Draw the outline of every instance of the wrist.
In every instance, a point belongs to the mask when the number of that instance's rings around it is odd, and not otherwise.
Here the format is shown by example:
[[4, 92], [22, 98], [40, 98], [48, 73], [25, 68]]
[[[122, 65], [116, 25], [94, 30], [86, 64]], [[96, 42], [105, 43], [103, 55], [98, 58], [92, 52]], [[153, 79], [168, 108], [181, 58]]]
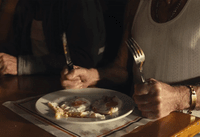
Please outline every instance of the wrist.
[[93, 68], [90, 68], [89, 71], [90, 71], [89, 76], [90, 74], [90, 79], [89, 86], [93, 86], [97, 84], [97, 83], [100, 79], [99, 73], [97, 69]]
[[176, 110], [180, 110], [189, 109], [190, 107], [190, 89], [186, 86], [176, 86], [175, 88], [178, 94], [177, 99]]

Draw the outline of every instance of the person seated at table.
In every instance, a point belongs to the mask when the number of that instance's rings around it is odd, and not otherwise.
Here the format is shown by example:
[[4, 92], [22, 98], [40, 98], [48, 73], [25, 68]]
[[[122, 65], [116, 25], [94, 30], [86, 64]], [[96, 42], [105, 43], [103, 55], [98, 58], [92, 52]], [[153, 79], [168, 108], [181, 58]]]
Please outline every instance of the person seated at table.
[[69, 48], [71, 57], [74, 64], [88, 68], [96, 66], [101, 59], [104, 51], [105, 37], [105, 31], [104, 22], [101, 3], [97, 0], [19, 0], [17, 4], [13, 21], [13, 39], [4, 49], [0, 51], [0, 71], [2, 75], [6, 74], [17, 75], [44, 74], [60, 74], [60, 72], [66, 63], [63, 49], [62, 38], [62, 34], [65, 32], [67, 36], [67, 41]]
[[[110, 67], [88, 69], [76, 66], [77, 68], [70, 72], [64, 69], [61, 75], [61, 83], [64, 88], [85, 88], [92, 85], [97, 85], [99, 81], [102, 81], [106, 79], [110, 79], [117, 84], [121, 84], [128, 80], [128, 77], [132, 75], [130, 70], [129, 72], [127, 67], [132, 67], [131, 63], [127, 60], [133, 59], [129, 52], [125, 42], [130, 36], [134, 38], [143, 50], [145, 54], [146, 58], [143, 70], [145, 77], [146, 75], [147, 83], [139, 83], [135, 80], [133, 81], [134, 89], [133, 99], [144, 117], [154, 119], [164, 117], [173, 111], [186, 110], [200, 110], [200, 87], [198, 84], [200, 81], [200, 64], [199, 66], [200, 59], [199, 55], [200, 51], [200, 36], [199, 38], [200, 20], [200, 1], [198, 0], [129, 0], [126, 10], [125, 19], [125, 25], [124, 35], [122, 41], [121, 48], [115, 61]], [[133, 79], [135, 79], [136, 73], [135, 71], [136, 67], [133, 67]]]

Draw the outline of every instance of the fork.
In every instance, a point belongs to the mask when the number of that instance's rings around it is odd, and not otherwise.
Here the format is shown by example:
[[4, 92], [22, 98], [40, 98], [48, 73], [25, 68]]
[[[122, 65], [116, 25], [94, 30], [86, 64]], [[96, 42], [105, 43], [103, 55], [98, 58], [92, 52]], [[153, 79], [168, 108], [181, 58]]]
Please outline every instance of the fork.
[[142, 83], [146, 83], [145, 79], [143, 75], [143, 67], [145, 60], [145, 55], [143, 51], [136, 41], [131, 37], [132, 38], [130, 38], [126, 41], [125, 42], [129, 49], [132, 55], [139, 70], [139, 75], [141, 84]]

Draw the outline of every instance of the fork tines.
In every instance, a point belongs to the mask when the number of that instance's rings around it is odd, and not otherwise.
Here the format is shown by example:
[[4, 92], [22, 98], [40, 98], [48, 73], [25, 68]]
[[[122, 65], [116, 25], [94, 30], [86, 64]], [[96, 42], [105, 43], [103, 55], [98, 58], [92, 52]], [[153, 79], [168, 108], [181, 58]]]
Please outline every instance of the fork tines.
[[140, 81], [143, 83], [145, 83], [145, 79], [144, 79], [142, 71], [143, 71], [143, 67], [145, 60], [145, 56], [143, 51], [135, 40], [131, 37], [132, 38], [130, 38], [126, 41], [125, 41], [129, 49], [132, 54], [134, 60], [138, 68], [139, 72], [138, 72], [140, 75]]
[[137, 43], [133, 38], [131, 38], [127, 40], [127, 44], [129, 48], [132, 52], [133, 54], [134, 52], [135, 56], [139, 56], [138, 57], [143, 54], [145, 54], [143, 52]]

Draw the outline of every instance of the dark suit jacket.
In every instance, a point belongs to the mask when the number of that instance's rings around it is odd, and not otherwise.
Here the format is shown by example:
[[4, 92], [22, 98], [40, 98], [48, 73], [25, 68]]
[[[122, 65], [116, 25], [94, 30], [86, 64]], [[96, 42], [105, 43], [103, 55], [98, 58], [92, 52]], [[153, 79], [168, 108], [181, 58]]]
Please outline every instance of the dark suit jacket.
[[34, 18], [35, 10], [36, 5], [35, 0], [19, 0], [18, 4], [17, 4], [13, 22], [14, 38], [13, 42], [15, 49], [14, 55], [18, 57], [18, 75], [32, 74], [45, 73], [59, 73], [64, 66], [65, 65], [65, 61], [61, 37], [63, 32], [66, 32], [71, 58], [75, 65], [77, 65], [88, 68], [95, 67], [102, 58], [102, 54], [99, 55], [99, 49], [105, 46], [105, 30], [102, 9], [101, 5], [98, 0], [48, 0], [45, 5], [45, 9], [43, 21], [43, 28], [47, 47], [51, 54], [40, 57], [33, 56], [32, 52], [30, 36], [31, 23]]

